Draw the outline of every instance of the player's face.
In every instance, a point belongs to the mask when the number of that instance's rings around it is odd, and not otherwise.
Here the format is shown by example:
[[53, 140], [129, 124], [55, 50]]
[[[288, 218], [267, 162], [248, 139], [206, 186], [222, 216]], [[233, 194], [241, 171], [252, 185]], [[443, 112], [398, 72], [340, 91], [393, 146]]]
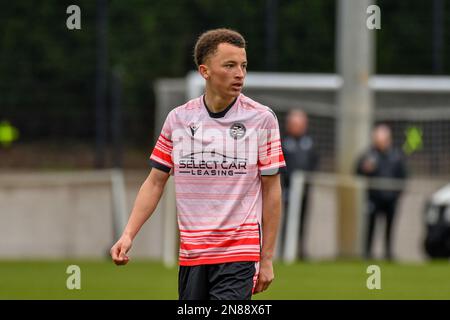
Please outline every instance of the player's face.
[[208, 58], [205, 64], [206, 68], [207, 80], [210, 88], [217, 94], [224, 97], [235, 97], [239, 95], [243, 87], [245, 78], [247, 71], [247, 63], [246, 52], [244, 48], [240, 48], [227, 43], [221, 43], [218, 47], [216, 52]]

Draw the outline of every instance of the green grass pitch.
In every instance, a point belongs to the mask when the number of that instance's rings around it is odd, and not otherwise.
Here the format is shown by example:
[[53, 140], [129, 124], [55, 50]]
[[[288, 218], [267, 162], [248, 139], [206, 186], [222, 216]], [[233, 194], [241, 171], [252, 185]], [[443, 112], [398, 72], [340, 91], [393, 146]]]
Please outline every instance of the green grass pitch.
[[[0, 262], [0, 299], [177, 299], [177, 268], [165, 269], [161, 263], [152, 261], [132, 260], [126, 267], [118, 267], [109, 261], [70, 260], [64, 261], [4, 261]], [[268, 291], [254, 296], [254, 299], [288, 299], [292, 300], [309, 299], [450, 299], [450, 263], [446, 261], [431, 262], [423, 264], [409, 264], [351, 261], [297, 263], [292, 265], [275, 264], [275, 280]], [[378, 264], [381, 269], [381, 289], [368, 290], [365, 283], [370, 275], [365, 272], [370, 264]], [[66, 286], [66, 280], [70, 275], [66, 273], [67, 266], [77, 264], [81, 271], [81, 290], [69, 290]]]

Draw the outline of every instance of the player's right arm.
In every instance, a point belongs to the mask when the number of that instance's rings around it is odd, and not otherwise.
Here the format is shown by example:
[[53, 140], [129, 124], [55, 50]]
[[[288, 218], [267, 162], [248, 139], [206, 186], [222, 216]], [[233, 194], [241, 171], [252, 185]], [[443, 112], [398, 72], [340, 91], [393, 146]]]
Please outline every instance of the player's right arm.
[[142, 226], [154, 211], [160, 199], [167, 181], [169, 177], [169, 173], [155, 168], [153, 168], [141, 187], [136, 198], [130, 217], [121, 237], [113, 246], [110, 251], [113, 260], [116, 265], [124, 265], [130, 260], [126, 254], [130, 250], [133, 241], [136, 235]]

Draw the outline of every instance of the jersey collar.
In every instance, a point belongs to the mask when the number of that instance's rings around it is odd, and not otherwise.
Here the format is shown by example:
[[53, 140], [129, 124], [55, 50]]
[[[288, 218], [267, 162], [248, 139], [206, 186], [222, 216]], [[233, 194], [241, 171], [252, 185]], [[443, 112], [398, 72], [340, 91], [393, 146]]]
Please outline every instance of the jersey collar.
[[204, 94], [202, 97], [203, 104], [208, 113], [211, 118], [221, 118], [225, 116], [226, 114], [235, 104], [238, 98], [237, 96], [224, 110], [216, 113], [212, 112], [211, 112], [206, 103], [205, 96]]

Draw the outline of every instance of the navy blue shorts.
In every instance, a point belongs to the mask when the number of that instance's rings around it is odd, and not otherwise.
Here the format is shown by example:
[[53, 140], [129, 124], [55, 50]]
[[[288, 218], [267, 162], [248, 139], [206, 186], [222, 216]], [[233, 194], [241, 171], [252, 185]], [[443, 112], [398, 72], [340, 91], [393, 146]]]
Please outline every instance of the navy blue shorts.
[[179, 300], [250, 300], [252, 295], [253, 281], [256, 271], [255, 262], [232, 262], [230, 263], [215, 264], [192, 266], [180, 266], [178, 282]]

